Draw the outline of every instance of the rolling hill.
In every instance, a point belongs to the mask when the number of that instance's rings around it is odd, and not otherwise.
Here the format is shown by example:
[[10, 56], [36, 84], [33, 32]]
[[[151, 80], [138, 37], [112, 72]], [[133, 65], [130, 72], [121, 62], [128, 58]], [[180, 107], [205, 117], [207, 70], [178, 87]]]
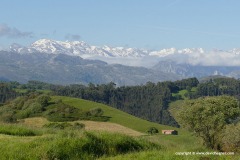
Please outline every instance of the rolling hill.
[[110, 117], [109, 122], [119, 124], [123, 126], [127, 127], [140, 132], [146, 133], [149, 127], [155, 127], [159, 129], [159, 130], [166, 129], [177, 129], [178, 131], [178, 128], [170, 127], [172, 126], [167, 126], [151, 122], [141, 119], [124, 112], [119, 110], [103, 104], [90, 101], [76, 98], [64, 97], [60, 96], [56, 96], [52, 98], [54, 99], [52, 100], [61, 99], [66, 104], [79, 108], [83, 110], [87, 110], [92, 109], [97, 107], [102, 109], [104, 112], [103, 116], [105, 116]]
[[[0, 155], [0, 159], [17, 159], [21, 158], [26, 159], [55, 159], [91, 159], [90, 156], [94, 159], [147, 159], [182, 159], [185, 157], [181, 156], [175, 155], [176, 152], [184, 152], [188, 151], [192, 152], [199, 151], [210, 151], [201, 145], [201, 141], [189, 132], [182, 129], [166, 126], [151, 122], [138, 118], [116, 109], [106, 105], [82, 99], [59, 96], [52, 96], [52, 102], [60, 100], [65, 104], [87, 111], [96, 108], [101, 108], [104, 112], [103, 116], [109, 117], [109, 122], [80, 121], [66, 122], [69, 123], [81, 123], [85, 124], [85, 130], [73, 130], [67, 128], [63, 130], [49, 129], [44, 128], [44, 125], [49, 124], [49, 121], [41, 117], [33, 117], [21, 120], [16, 124], [12, 125], [0, 123], [0, 127], [1, 131], [7, 130], [9, 131], [4, 133], [14, 133], [14, 135], [10, 135], [0, 134], [0, 152], [5, 154]], [[180, 133], [177, 136], [160, 134], [152, 135], [147, 134], [146, 131], [150, 127], [155, 127], [160, 131], [163, 129], [176, 129]], [[207, 156], [187, 156], [191, 159], [198, 159]], [[30, 135], [22, 136], [17, 136], [20, 134], [28, 133]], [[228, 157], [231, 158], [238, 158], [236, 157]], [[111, 130], [115, 131], [113, 134]], [[128, 136], [121, 135], [123, 134], [128, 135]]]

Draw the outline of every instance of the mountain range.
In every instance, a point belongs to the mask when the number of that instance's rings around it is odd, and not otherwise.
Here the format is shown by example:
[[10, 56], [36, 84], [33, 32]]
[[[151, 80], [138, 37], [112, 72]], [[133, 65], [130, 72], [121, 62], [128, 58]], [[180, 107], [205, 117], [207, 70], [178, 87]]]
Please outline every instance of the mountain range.
[[60, 54], [64, 54], [72, 56], [79, 56], [82, 58], [87, 59], [102, 60], [108, 63], [115, 64], [120, 64], [132, 66], [136, 66], [151, 67], [158, 63], [159, 61], [166, 60], [174, 61], [178, 64], [185, 64], [207, 66], [240, 66], [240, 49], [236, 48], [229, 50], [224, 50], [214, 49], [209, 51], [202, 48], [190, 48], [180, 49], [172, 48], [157, 50], [150, 50], [134, 48], [117, 47], [103, 46], [96, 46], [90, 45], [85, 42], [81, 41], [64, 41], [66, 42], [46, 39], [41, 39], [33, 43], [28, 46], [22, 46], [18, 44], [14, 44], [10, 46], [10, 51], [20, 53], [35, 53]]
[[58, 84], [77, 84], [75, 83], [85, 84], [89, 83], [100, 84], [112, 82], [116, 83], [118, 86], [127, 85], [145, 84], [146, 82], [150, 81], [154, 82], [179, 79], [177, 75], [170, 73], [166, 73], [159, 71], [142, 67], [125, 66], [120, 64], [108, 64], [105, 62], [97, 60], [90, 60], [84, 59], [78, 56], [71, 56], [64, 54], [42, 54], [38, 52], [29, 54], [20, 54], [13, 52], [0, 51], [0, 80], [5, 80], [18, 81], [24, 83], [30, 80], [35, 80], [53, 83]]
[[57, 41], [46, 39], [40, 39], [29, 46], [27, 47], [22, 46], [18, 44], [14, 44], [10, 46], [10, 51], [21, 53], [31, 53], [36, 52], [52, 54], [65, 54], [73, 56], [80, 56], [83, 58], [85, 58], [93, 56], [114, 57], [142, 57], [148, 55], [148, 54], [147, 50], [137, 49], [132, 48], [116, 47], [102, 46], [104, 47], [91, 46], [88, 44], [82, 41], [75, 41], [71, 42], [67, 41], [65, 42], [61, 41]]
[[54, 83], [68, 84], [71, 83], [83, 83], [85, 84], [90, 82], [99, 84], [100, 83], [114, 82], [119, 85], [132, 85], [143, 84], [149, 81], [156, 82], [166, 80], [175, 80], [190, 77], [201, 77], [213, 75], [220, 75], [238, 78], [240, 78], [240, 49], [236, 48], [228, 51], [213, 49], [215, 50], [207, 51], [202, 48], [192, 48], [178, 49], [174, 48], [164, 49], [157, 51], [143, 49], [133, 48], [118, 47], [102, 46], [102, 47], [90, 45], [82, 41], [58, 41], [46, 39], [41, 39], [28, 46], [22, 46], [18, 44], [12, 44], [9, 49], [9, 51], [1, 51], [0, 54], [0, 80], [16, 80], [21, 82], [25, 82], [29, 80], [39, 80]]

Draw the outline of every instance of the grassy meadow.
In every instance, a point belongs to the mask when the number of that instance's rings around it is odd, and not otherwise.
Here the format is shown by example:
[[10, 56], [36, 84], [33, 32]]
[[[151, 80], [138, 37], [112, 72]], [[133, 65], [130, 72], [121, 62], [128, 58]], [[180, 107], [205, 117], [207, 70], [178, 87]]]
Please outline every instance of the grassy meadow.
[[[60, 100], [65, 104], [86, 111], [96, 108], [101, 108], [103, 111], [103, 116], [110, 118], [105, 122], [85, 120], [77, 120], [65, 122], [51, 122], [45, 117], [32, 117], [21, 119], [16, 123], [12, 124], [0, 123], [0, 159], [21, 159], [25, 160], [50, 159], [81, 159], [85, 160], [92, 159], [111, 159], [115, 160], [130, 159], [168, 160], [181, 159], [207, 159], [239, 159], [238, 155], [232, 156], [195, 156], [187, 155], [182, 156], [174, 154], [177, 152], [213, 152], [213, 150], [208, 149], [203, 146], [201, 140], [185, 130], [150, 122], [133, 116], [121, 111], [106, 105], [89, 101], [75, 98], [56, 96], [52, 96], [51, 99], [52, 102]], [[183, 101], [177, 101], [169, 105], [172, 116], [177, 116], [177, 108]], [[174, 129], [178, 131], [178, 135], [161, 135], [161, 129]], [[146, 133], [149, 127], [156, 127], [160, 133], [152, 135]]]

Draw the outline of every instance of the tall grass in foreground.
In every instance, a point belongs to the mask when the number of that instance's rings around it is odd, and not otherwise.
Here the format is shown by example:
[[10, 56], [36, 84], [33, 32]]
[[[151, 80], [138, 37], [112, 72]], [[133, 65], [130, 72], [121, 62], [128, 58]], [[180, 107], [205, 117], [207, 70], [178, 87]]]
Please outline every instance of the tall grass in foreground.
[[81, 159], [85, 160], [90, 159], [95, 159], [104, 156], [115, 156], [119, 154], [124, 154], [132, 152], [136, 152], [155, 149], [161, 150], [161, 146], [152, 143], [138, 138], [133, 138], [128, 136], [117, 134], [102, 133], [100, 134], [89, 132], [85, 132], [79, 133], [75, 131], [68, 132], [62, 131], [57, 134], [53, 135], [49, 135], [42, 137], [38, 137], [31, 141], [27, 141], [12, 139], [5, 140], [1, 140], [0, 147], [0, 159], [27, 159], [31, 160], [38, 159], [65, 159], [63, 160], [72, 159]]
[[223, 156], [213, 155], [209, 156], [199, 155], [175, 155], [175, 152], [170, 151], [154, 150], [146, 150], [148, 151], [144, 151], [137, 153], [131, 153], [119, 155], [112, 157], [102, 157], [98, 160], [239, 160], [239, 156], [236, 155], [232, 156]]
[[175, 153], [184, 152], [191, 152], [191, 153], [195, 152], [195, 153], [199, 152], [203, 153], [212, 152], [219, 152], [205, 147], [200, 144], [202, 144], [200, 140], [193, 138], [195, 137], [187, 137], [184, 135], [172, 136], [174, 135], [154, 135], [152, 136], [147, 136], [141, 137], [144, 139], [154, 143], [157, 144], [161, 145], [164, 149], [160, 149], [144, 150], [140, 152], [136, 153], [133, 152], [125, 154], [120, 154], [116, 156], [108, 157], [101, 157], [100, 160], [154, 160], [238, 160], [240, 159], [240, 155], [236, 153], [235, 154], [234, 156], [227, 155], [223, 156], [215, 155], [178, 155]]
[[10, 124], [0, 124], [0, 134], [10, 135], [17, 136], [33, 136], [41, 134], [35, 130], [30, 129], [22, 126]]

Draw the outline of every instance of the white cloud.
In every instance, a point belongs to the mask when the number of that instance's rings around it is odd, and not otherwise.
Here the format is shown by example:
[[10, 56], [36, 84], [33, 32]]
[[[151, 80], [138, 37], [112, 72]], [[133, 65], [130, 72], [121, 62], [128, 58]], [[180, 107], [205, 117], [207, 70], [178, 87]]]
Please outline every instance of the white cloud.
[[189, 53], [187, 54], [177, 53], [164, 57], [164, 59], [168, 59], [176, 62], [177, 63], [186, 63], [194, 65], [213, 66], [240, 66], [240, 54], [230, 51], [205, 51], [204, 53], [198, 52]]
[[5, 24], [0, 24], [0, 37], [4, 37], [15, 38], [31, 38], [33, 37], [33, 33], [31, 32], [24, 32], [19, 30], [15, 28], [12, 28]]

